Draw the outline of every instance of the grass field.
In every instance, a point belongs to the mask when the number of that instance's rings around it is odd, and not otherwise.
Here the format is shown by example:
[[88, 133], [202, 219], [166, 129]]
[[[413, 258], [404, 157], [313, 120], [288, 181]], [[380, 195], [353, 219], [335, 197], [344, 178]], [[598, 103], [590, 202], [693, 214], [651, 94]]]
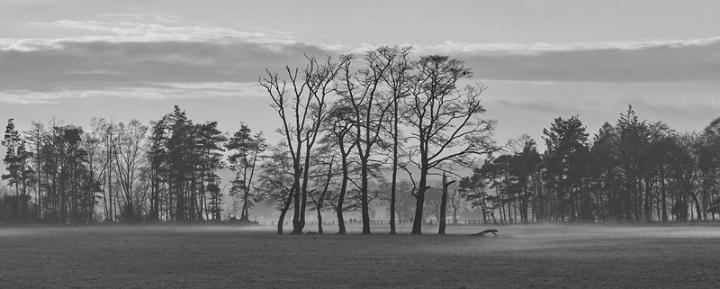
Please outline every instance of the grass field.
[[[111, 227], [20, 229], [0, 228], [0, 288], [157, 288], [161, 287], [178, 288], [659, 288], [720, 288], [720, 227], [677, 226], [661, 227], [541, 226], [502, 226], [498, 237], [466, 236], [489, 227], [449, 227], [447, 236], [431, 235], [437, 230], [430, 227], [423, 229], [428, 235], [419, 236], [399, 235], [326, 235], [276, 236], [272, 227], [241, 228], [216, 226], [190, 227], [169, 226], [159, 227]], [[387, 231], [385, 227], [375, 227], [376, 232]], [[334, 232], [335, 228], [327, 227], [326, 232]]]

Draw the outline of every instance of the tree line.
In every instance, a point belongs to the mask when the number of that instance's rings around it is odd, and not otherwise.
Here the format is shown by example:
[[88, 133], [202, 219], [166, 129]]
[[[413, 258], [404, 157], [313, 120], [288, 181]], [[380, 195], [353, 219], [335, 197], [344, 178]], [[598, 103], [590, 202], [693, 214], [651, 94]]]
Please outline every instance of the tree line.
[[237, 172], [228, 193], [234, 203], [243, 203], [240, 218], [247, 221], [249, 212], [247, 174], [253, 172], [255, 159], [264, 148], [262, 133], [253, 134], [245, 124], [231, 137], [217, 129], [217, 122], [193, 123], [179, 107], [175, 106], [174, 110], [148, 126], [136, 120], [126, 123], [110, 121], [102, 118], [93, 118], [87, 132], [78, 126], [61, 124], [54, 120], [46, 125], [33, 121], [31, 129], [21, 134], [15, 127], [13, 118], [8, 121], [2, 144], [7, 149], [4, 161], [7, 173], [1, 177], [9, 185], [0, 204], [0, 220], [19, 223], [33, 221], [65, 225], [86, 224], [103, 222], [180, 221], [220, 220], [223, 203], [223, 186], [216, 172], [225, 167]]
[[[396, 234], [396, 223], [412, 221], [412, 234], [422, 234], [422, 225], [430, 216], [439, 222], [438, 233], [444, 234], [448, 212], [456, 223], [458, 214], [469, 210], [480, 212], [483, 222], [521, 223], [550, 221], [561, 222], [641, 222], [715, 219], [719, 206], [718, 183], [720, 148], [720, 119], [714, 121], [700, 133], [678, 133], [662, 122], [640, 121], [630, 106], [614, 126], [607, 122], [591, 139], [578, 116], [556, 119], [543, 131], [544, 151], [539, 153], [537, 143], [526, 134], [502, 147], [494, 141], [495, 120], [484, 118], [485, 109], [480, 97], [487, 87], [471, 83], [472, 71], [461, 61], [448, 56], [430, 55], [413, 58], [413, 48], [405, 46], [383, 46], [358, 54], [345, 54], [321, 59], [306, 55], [305, 67], [286, 67], [279, 71], [267, 70], [258, 83], [265, 89], [279, 120], [280, 143], [268, 145], [262, 133], [253, 133], [245, 123], [233, 135], [217, 130], [217, 122], [193, 123], [179, 107], [146, 126], [135, 119], [126, 124], [100, 118], [93, 119], [89, 129], [52, 122], [45, 125], [33, 121], [31, 129], [20, 134], [10, 118], [4, 137], [7, 191], [0, 205], [0, 218], [7, 222], [40, 221], [55, 224], [81, 224], [118, 221], [191, 222], [218, 220], [230, 217], [249, 222], [249, 211], [260, 201], [278, 209], [277, 233], [283, 234], [285, 219], [291, 217], [293, 234], [304, 233], [308, 212], [316, 215], [319, 233], [323, 233], [323, 212], [334, 212], [340, 234], [346, 234], [344, 213], [360, 211], [363, 234], [371, 234], [371, 208], [388, 207], [390, 234]], [[235, 177], [223, 183], [217, 172], [228, 168]], [[224, 205], [229, 205], [231, 214], [221, 215]], [[226, 193], [231, 203], [224, 204]]]
[[630, 105], [614, 125], [606, 123], [590, 138], [578, 116], [556, 119], [542, 132], [546, 150], [539, 154], [535, 141], [526, 136], [519, 138], [508, 148], [510, 152], [494, 156], [475, 169], [472, 176], [463, 178], [459, 189], [465, 193], [472, 207], [482, 210], [484, 220], [510, 223], [548, 221], [581, 222], [655, 222], [715, 220], [720, 212], [719, 174], [720, 170], [720, 118], [714, 120], [700, 132], [677, 132], [662, 122], [641, 121]]

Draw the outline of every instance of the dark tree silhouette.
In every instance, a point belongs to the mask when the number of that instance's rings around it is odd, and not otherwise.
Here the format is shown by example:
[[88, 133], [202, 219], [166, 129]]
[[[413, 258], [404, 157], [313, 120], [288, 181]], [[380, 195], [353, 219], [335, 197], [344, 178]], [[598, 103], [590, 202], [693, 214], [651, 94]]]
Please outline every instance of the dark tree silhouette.
[[361, 210], [363, 225], [362, 234], [370, 234], [369, 199], [368, 181], [370, 176], [369, 169], [374, 146], [378, 143], [387, 113], [390, 106], [388, 101], [382, 97], [383, 91], [382, 86], [385, 75], [395, 60], [399, 56], [400, 50], [396, 47], [383, 46], [365, 53], [363, 57], [365, 66], [354, 71], [351, 65], [354, 61], [354, 54], [343, 55], [342, 77], [338, 91], [345, 101], [350, 104], [355, 124], [355, 148], [359, 157], [360, 175]]
[[470, 69], [465, 67], [462, 61], [444, 56], [423, 56], [415, 65], [418, 71], [413, 77], [412, 90], [408, 102], [411, 111], [403, 121], [411, 129], [410, 138], [417, 143], [412, 153], [413, 161], [421, 171], [417, 196], [417, 202], [412, 234], [421, 234], [425, 196], [427, 189], [427, 177], [431, 170], [453, 163], [468, 165], [472, 163], [469, 157], [473, 155], [480, 156], [487, 155], [497, 150], [492, 137], [495, 121], [481, 118], [486, 109], [481, 105], [479, 96], [485, 90], [485, 86], [466, 86], [463, 90], [457, 89], [457, 82], [464, 77], [468, 77], [471, 73]]
[[240, 128], [229, 140], [225, 147], [231, 154], [227, 157], [230, 164], [230, 169], [236, 173], [231, 194], [240, 194], [243, 203], [240, 220], [243, 221], [249, 221], [249, 210], [253, 206], [251, 193], [252, 183], [257, 163], [261, 153], [263, 153], [267, 147], [262, 133], [252, 134], [250, 128], [243, 123]]
[[328, 114], [329, 95], [335, 91], [333, 84], [338, 71], [344, 62], [334, 63], [329, 56], [324, 64], [319, 62], [313, 57], [306, 56], [308, 63], [302, 71], [298, 68], [293, 70], [289, 67], [285, 67], [286, 77], [281, 79], [279, 75], [267, 69], [267, 77], [259, 80], [260, 84], [265, 88], [273, 101], [272, 107], [276, 110], [283, 123], [282, 127], [277, 131], [285, 137], [290, 154], [293, 161], [294, 181], [293, 189], [294, 203], [293, 234], [301, 234], [305, 224], [305, 210], [307, 202], [308, 175], [312, 150], [315, 144], [319, 139], [320, 129]]
[[544, 156], [546, 167], [546, 188], [555, 194], [550, 201], [550, 214], [561, 220], [566, 220], [567, 217], [577, 219], [577, 195], [582, 186], [583, 169], [577, 169], [583, 167], [584, 153], [588, 150], [587, 139], [588, 135], [582, 123], [576, 115], [568, 119], [556, 118], [549, 129], [543, 131], [546, 144], [546, 150]]
[[12, 118], [8, 120], [2, 144], [6, 149], [6, 154], [3, 160], [7, 173], [2, 175], [2, 180], [7, 180], [9, 185], [14, 187], [15, 193], [15, 198], [10, 198], [11, 214], [15, 221], [20, 221], [27, 218], [29, 196], [27, 191], [33, 171], [29, 164], [32, 153], [26, 150], [26, 145], [25, 141], [15, 127], [14, 120]]
[[280, 145], [269, 147], [270, 154], [266, 160], [260, 167], [263, 173], [259, 175], [258, 184], [255, 189], [260, 192], [258, 199], [264, 201], [269, 204], [275, 205], [280, 212], [277, 227], [277, 234], [284, 234], [283, 228], [285, 216], [292, 202], [296, 184], [295, 179], [295, 174], [293, 171], [293, 162], [286, 144], [282, 142]]

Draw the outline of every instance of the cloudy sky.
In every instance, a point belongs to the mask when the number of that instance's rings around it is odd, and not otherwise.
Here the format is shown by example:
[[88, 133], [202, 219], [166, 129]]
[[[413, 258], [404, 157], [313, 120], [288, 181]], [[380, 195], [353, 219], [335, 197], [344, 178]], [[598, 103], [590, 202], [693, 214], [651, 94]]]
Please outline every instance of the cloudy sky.
[[417, 54], [442, 53], [462, 59], [474, 70], [474, 81], [490, 86], [483, 95], [488, 117], [498, 119], [497, 139], [501, 142], [528, 133], [541, 144], [542, 131], [554, 118], [578, 115], [592, 135], [606, 121], [614, 123], [631, 103], [642, 119], [665, 122], [677, 130], [700, 130], [720, 114], [720, 16], [720, 1], [612, 0], [586, 1], [570, 0], [524, 1], [333, 1], [107, 0], [0, 0], [0, 120], [15, 118], [20, 129], [27, 129], [32, 120], [46, 122], [55, 117], [66, 123], [87, 126], [91, 117], [98, 116], [125, 122], [134, 118], [147, 123], [171, 111], [174, 104], [180, 105], [195, 122], [218, 120], [223, 131], [235, 131], [243, 121], [255, 130], [264, 130], [271, 140], [279, 121], [257, 81], [267, 68], [274, 70], [303, 63], [303, 53], [321, 56], [356, 51], [385, 44], [414, 44]]

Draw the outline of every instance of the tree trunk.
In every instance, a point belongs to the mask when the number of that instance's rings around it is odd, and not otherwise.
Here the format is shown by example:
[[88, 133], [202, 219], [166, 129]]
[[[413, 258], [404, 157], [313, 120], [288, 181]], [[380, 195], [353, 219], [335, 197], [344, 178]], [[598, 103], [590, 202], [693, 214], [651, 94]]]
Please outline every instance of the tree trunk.
[[447, 178], [445, 173], [443, 173], [443, 180], [442, 178], [443, 185], [443, 189], [442, 193], [441, 202], [439, 221], [439, 229], [438, 234], [440, 235], [444, 235], [446, 230], [446, 210], [447, 204], [448, 186], [453, 183], [452, 182], [448, 183]]
[[661, 167], [661, 193], [662, 205], [661, 203], [662, 209], [662, 219], [663, 223], [668, 221], [667, 210], [667, 198], [665, 180], [665, 174], [664, 167], [665, 166]]
[[292, 190], [292, 194], [294, 199], [293, 226], [293, 230], [291, 234], [302, 234], [303, 227], [300, 221], [300, 177], [301, 173], [300, 171], [299, 160], [294, 162], [295, 171], [294, 178], [294, 182]]
[[[361, 200], [363, 229], [361, 234], [366, 235], [371, 234], [370, 227], [369, 207], [368, 194], [368, 175], [367, 166], [362, 166], [361, 171]], [[365, 160], [363, 163], [367, 163]]]
[[308, 201], [307, 196], [308, 196], [307, 189], [309, 180], [309, 176], [311, 157], [311, 146], [307, 145], [305, 158], [305, 162], [303, 172], [303, 176], [302, 189], [299, 191], [303, 194], [301, 195], [300, 212], [300, 218], [299, 223], [300, 227], [298, 232], [295, 232], [301, 234], [303, 229], [306, 224], [306, 218], [305, 214]]
[[644, 198], [645, 216], [646, 222], [649, 223], [652, 221], [651, 218], [651, 205], [650, 198], [652, 187], [649, 179], [646, 179], [645, 182], [645, 200]]
[[321, 211], [321, 207], [319, 206], [318, 205], [316, 212], [317, 210], [318, 228], [318, 234], [323, 234], [322, 219]]
[[285, 216], [291, 204], [293, 199], [293, 195], [292, 190], [288, 196], [287, 200], [286, 200], [284, 205], [281, 209], [281, 213], [279, 217], [277, 228], [277, 234], [282, 236], [283, 232], [283, 225]]
[[698, 222], [703, 220], [701, 208], [700, 203], [698, 199], [696, 194], [690, 194], [692, 197], [694, 204], [695, 202], [695, 208]]
[[398, 111], [399, 107], [398, 103], [398, 99], [396, 98], [393, 105], [394, 110], [393, 137], [393, 167], [391, 185], [390, 215], [390, 235], [396, 235], [395, 217], [395, 213], [397, 181], [397, 173], [398, 169], [397, 165], [398, 161], [398, 147], [399, 143], [398, 136]]
[[338, 222], [338, 226], [339, 230], [337, 234], [343, 235], [346, 234], [346, 229], [344, 221], [343, 210], [344, 200], [347, 188], [348, 174], [347, 161], [343, 156], [343, 178], [341, 186], [340, 193], [337, 206], [336, 211]]
[[453, 225], [457, 225], [458, 223], [457, 214], [458, 208], [453, 208]]
[[249, 194], [249, 187], [245, 186], [243, 194], [243, 206], [241, 212], [241, 216], [240, 220], [244, 221], [248, 221], [249, 219], [249, 210], [248, 206]]
[[284, 219], [289, 207], [289, 203], [288, 205], [284, 207], [281, 211], [281, 214], [280, 214], [277, 226], [277, 234], [279, 235], [283, 235], [283, 227]]
[[17, 209], [14, 216], [13, 216], [17, 222], [20, 222], [21, 220], [20, 203], [19, 192], [19, 188], [18, 179], [15, 179], [15, 188], [16, 196], [15, 201], [17, 205]]
[[[391, 189], [390, 212], [390, 235], [396, 235], [395, 217], [395, 213], [396, 209], [395, 206], [396, 198], [397, 176], [397, 163], [394, 161], [393, 168], [391, 184]], [[394, 151], [395, 159], [397, 156], [397, 151]], [[397, 144], [394, 145], [397, 146]]]
[[412, 231], [411, 232], [412, 235], [418, 235], [422, 234], [422, 225], [424, 220], [423, 215], [424, 199], [427, 188], [427, 175], [428, 171], [427, 166], [427, 160], [423, 159], [420, 179], [418, 191], [416, 199], [416, 207]]

